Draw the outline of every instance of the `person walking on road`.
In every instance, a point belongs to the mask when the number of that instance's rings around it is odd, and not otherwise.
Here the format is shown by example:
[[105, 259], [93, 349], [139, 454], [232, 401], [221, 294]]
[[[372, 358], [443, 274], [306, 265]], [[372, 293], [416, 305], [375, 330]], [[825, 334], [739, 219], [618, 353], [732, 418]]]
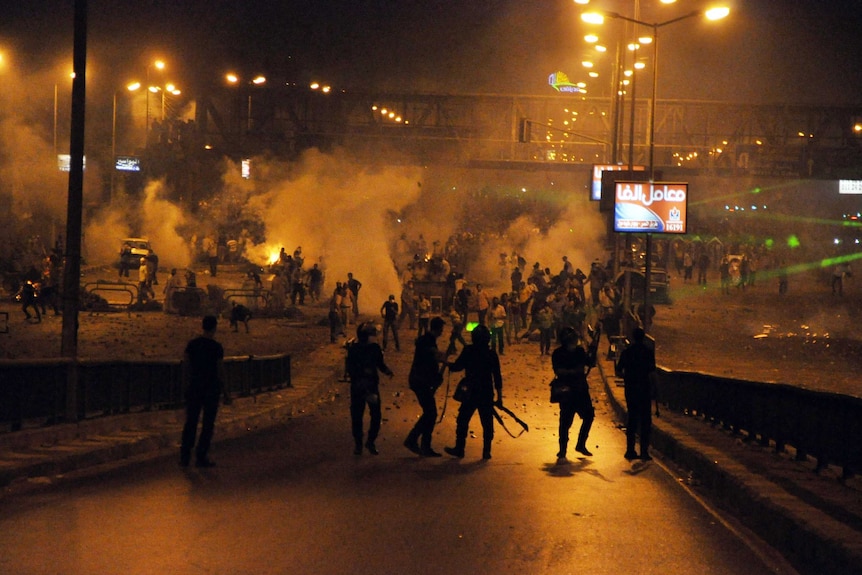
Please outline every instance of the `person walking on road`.
[[383, 351], [387, 349], [388, 339], [388, 335], [391, 330], [395, 346], [396, 351], [400, 351], [400, 346], [398, 334], [398, 305], [395, 299], [395, 295], [391, 294], [387, 301], [382, 304], [380, 312], [384, 320], [383, 327]]
[[[655, 386], [656, 368], [654, 351], [645, 342], [645, 331], [639, 327], [634, 329], [632, 336], [633, 343], [621, 353], [615, 369], [617, 377], [623, 377], [628, 415], [626, 430], [627, 447], [624, 457], [629, 460], [638, 459], [651, 460], [648, 450], [651, 434], [651, 401], [656, 397]], [[636, 435], [640, 440], [640, 456], [635, 450]]]
[[578, 435], [575, 451], [587, 456], [593, 455], [587, 448], [588, 435], [595, 417], [595, 412], [590, 396], [587, 375], [591, 367], [595, 366], [595, 358], [590, 356], [579, 343], [579, 336], [573, 327], [564, 327], [559, 334], [560, 345], [553, 351], [551, 359], [556, 381], [559, 385], [567, 387], [571, 391], [559, 400], [560, 413], [559, 418], [559, 451], [557, 455], [557, 464], [568, 463], [566, 456], [570, 430], [576, 414], [580, 415], [582, 422]]
[[411, 451], [424, 457], [440, 457], [441, 454], [433, 450], [431, 446], [432, 436], [437, 417], [436, 401], [434, 395], [442, 380], [442, 372], [439, 365], [445, 361], [445, 355], [438, 350], [436, 340], [442, 335], [444, 327], [444, 319], [435, 316], [430, 322], [429, 331], [425, 333], [416, 339], [414, 357], [409, 376], [409, 387], [414, 392], [422, 410], [422, 414], [404, 441], [404, 445]]
[[[219, 400], [223, 394], [226, 405], [231, 402], [224, 385], [225, 378], [223, 365], [224, 351], [223, 346], [214, 339], [217, 326], [217, 317], [210, 315], [202, 319], [202, 334], [187, 343], [182, 364], [184, 381], [186, 386], [186, 419], [181, 438], [180, 463], [184, 468], [189, 465], [193, 447], [196, 455], [195, 466], [200, 467], [212, 467], [216, 464], [208, 458], [208, 453], [213, 435]], [[200, 435], [195, 446], [197, 428], [202, 412], [203, 415]]]
[[359, 314], [358, 296], [362, 283], [353, 276], [352, 272], [348, 272], [347, 288], [351, 292], [352, 300], [352, 311], [354, 318], [358, 318]]
[[355, 443], [354, 455], [361, 455], [363, 447], [363, 419], [366, 405], [368, 406], [370, 417], [370, 424], [364, 445], [373, 456], [379, 454], [375, 443], [379, 432], [382, 419], [378, 372], [382, 372], [392, 379], [393, 373], [385, 363], [382, 349], [375, 340], [377, 333], [375, 325], [369, 321], [357, 326], [357, 341], [348, 347], [346, 363], [346, 368], [350, 381], [350, 410], [353, 436]]
[[458, 386], [466, 385], [467, 395], [462, 399], [456, 421], [456, 441], [454, 447], [445, 447], [444, 451], [451, 456], [458, 458], [464, 457], [470, 421], [474, 413], [478, 410], [483, 432], [483, 459], [487, 460], [491, 458], [491, 448], [494, 435], [494, 405], [502, 405], [502, 378], [499, 358], [496, 352], [490, 349], [490, 333], [486, 325], [480, 324], [472, 330], [472, 344], [465, 347], [455, 361], [449, 365], [450, 372], [466, 371], [465, 378]]

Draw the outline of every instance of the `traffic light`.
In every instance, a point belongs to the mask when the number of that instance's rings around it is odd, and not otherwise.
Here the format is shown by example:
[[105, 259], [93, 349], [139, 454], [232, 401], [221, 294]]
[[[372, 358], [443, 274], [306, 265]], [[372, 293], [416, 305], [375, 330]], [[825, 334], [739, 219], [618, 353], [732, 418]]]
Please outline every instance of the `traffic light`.
[[529, 143], [531, 138], [531, 122], [526, 118], [522, 117], [519, 121], [518, 132], [518, 141], [521, 143]]

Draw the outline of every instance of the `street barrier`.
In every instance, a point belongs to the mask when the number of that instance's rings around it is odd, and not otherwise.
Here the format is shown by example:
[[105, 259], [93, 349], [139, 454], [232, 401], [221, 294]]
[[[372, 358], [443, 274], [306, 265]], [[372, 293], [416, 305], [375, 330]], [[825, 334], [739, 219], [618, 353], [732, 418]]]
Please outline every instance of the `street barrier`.
[[797, 459], [803, 460], [810, 456], [816, 459], [818, 471], [831, 464], [841, 467], [845, 479], [862, 469], [862, 399], [845, 395], [814, 391], [791, 385], [753, 382], [690, 372], [661, 370], [659, 391], [660, 401], [672, 410], [707, 420], [764, 445], [772, 445], [781, 453], [789, 445], [795, 449]]
[[[74, 361], [67, 359], [43, 360], [0, 360], [0, 433], [64, 422], [72, 422], [118, 414], [181, 408], [184, 402], [181, 361]], [[291, 386], [291, 355], [281, 354], [266, 356], [237, 356], [225, 358], [226, 388], [231, 396], [244, 397]], [[69, 397], [70, 386], [75, 396]]]
[[[98, 312], [123, 311], [129, 312], [131, 308], [139, 298], [139, 285], [126, 282], [116, 282], [100, 280], [96, 282], [88, 282], [82, 286], [84, 294], [83, 299], [83, 309], [88, 311], [92, 314]], [[99, 293], [104, 291], [108, 294], [124, 294], [128, 297], [128, 301], [123, 302], [111, 301], [106, 297]]]

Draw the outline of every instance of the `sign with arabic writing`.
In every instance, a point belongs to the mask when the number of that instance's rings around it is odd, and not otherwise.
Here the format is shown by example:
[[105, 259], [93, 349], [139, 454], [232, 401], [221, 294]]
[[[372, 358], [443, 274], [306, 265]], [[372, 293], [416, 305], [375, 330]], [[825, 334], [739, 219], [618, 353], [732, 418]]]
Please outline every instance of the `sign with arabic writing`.
[[615, 183], [614, 206], [614, 231], [619, 232], [686, 234], [688, 183], [619, 181]]
[[115, 169], [118, 171], [141, 172], [141, 158], [134, 156], [117, 156], [115, 159]]

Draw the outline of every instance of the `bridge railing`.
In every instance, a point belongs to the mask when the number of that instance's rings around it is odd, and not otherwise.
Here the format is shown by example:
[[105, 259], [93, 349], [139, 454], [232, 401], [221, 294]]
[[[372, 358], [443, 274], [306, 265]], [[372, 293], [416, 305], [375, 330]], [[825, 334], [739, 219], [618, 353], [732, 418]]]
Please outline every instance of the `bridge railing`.
[[797, 459], [802, 460], [810, 456], [816, 459], [818, 471], [831, 464], [842, 468], [845, 478], [862, 469], [862, 399], [846, 395], [814, 391], [791, 385], [753, 382], [691, 372], [662, 370], [659, 389], [660, 401], [672, 410], [703, 418], [766, 445], [774, 445], [777, 451], [783, 451], [789, 445], [795, 449]]
[[[181, 361], [74, 361], [66, 359], [0, 361], [0, 433], [73, 420], [77, 421], [117, 414], [180, 408], [184, 402]], [[291, 386], [291, 359], [288, 354], [265, 356], [238, 356], [225, 358], [226, 388], [230, 395], [242, 397]]]

